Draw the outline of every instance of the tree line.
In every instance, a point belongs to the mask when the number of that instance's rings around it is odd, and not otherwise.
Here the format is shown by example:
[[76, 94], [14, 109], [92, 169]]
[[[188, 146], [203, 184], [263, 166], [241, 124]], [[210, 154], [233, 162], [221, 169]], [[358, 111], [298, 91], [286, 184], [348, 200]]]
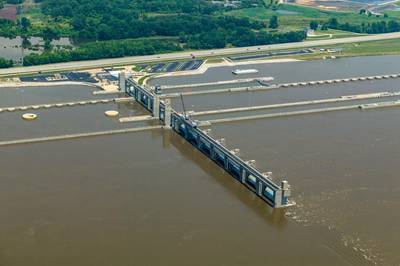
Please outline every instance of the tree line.
[[91, 60], [106, 58], [112, 58], [128, 56], [145, 55], [181, 51], [182, 47], [176, 42], [168, 40], [159, 41], [159, 39], [143, 40], [137, 40], [128, 39], [124, 40], [117, 40], [98, 42], [86, 43], [73, 50], [62, 50], [46, 51], [41, 54], [32, 53], [24, 57], [24, 66], [38, 65], [43, 64], [55, 63], [72, 61]]
[[85, 22], [81, 21], [73, 21], [73, 26], [77, 33], [77, 39], [82, 40], [104, 40], [147, 37], [156, 36], [168, 36], [191, 35], [216, 30], [223, 31], [221, 30], [239, 27], [243, 27], [254, 30], [259, 30], [266, 26], [260, 21], [252, 21], [246, 18], [237, 18], [229, 16], [216, 16], [204, 15], [200, 16], [189, 14], [183, 15], [174, 15], [150, 17], [142, 19], [131, 19], [133, 20], [125, 25], [123, 21], [115, 22], [116, 24], [108, 22], [97, 25], [94, 21], [85, 19]]
[[[337, 18], [332, 18], [325, 22], [321, 24], [321, 30], [334, 29], [352, 32], [361, 33], [376, 34], [381, 33], [396, 32], [400, 31], [400, 23], [395, 20], [384, 20], [368, 23], [363, 22], [360, 24], [342, 23], [341, 24]], [[310, 29], [316, 29], [319, 27], [319, 23], [316, 21], [310, 21]]]
[[273, 44], [279, 43], [298, 42], [303, 41], [306, 37], [306, 32], [304, 31], [280, 32], [254, 31], [244, 28], [238, 28], [234, 30], [224, 31], [211, 31], [195, 35], [192, 35], [181, 41], [186, 41], [187, 48], [196, 49], [202, 49], [223, 48], [229, 45], [238, 47]]

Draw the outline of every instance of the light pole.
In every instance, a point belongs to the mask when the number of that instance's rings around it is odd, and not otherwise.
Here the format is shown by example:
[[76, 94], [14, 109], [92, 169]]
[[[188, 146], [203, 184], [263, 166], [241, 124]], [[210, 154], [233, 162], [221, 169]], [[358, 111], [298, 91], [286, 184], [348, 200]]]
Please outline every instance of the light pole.
[[[22, 29], [22, 24], [23, 8], [23, 4], [24, 0], [22, 0], [20, 4], [20, 8], [19, 21], [21, 32], [22, 34], [23, 27]], [[23, 40], [23, 36], [20, 36], [21, 40], [21, 64], [24, 65], [24, 49]]]

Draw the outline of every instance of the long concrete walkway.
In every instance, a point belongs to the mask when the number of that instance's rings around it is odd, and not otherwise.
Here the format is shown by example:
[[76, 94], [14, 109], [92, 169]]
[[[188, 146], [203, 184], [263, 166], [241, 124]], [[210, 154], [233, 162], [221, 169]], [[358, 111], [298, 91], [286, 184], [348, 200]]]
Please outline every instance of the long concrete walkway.
[[327, 112], [340, 111], [356, 109], [375, 109], [379, 108], [400, 107], [400, 101], [389, 101], [387, 102], [381, 102], [359, 105], [353, 105], [336, 107], [322, 108], [312, 109], [306, 110], [285, 112], [265, 114], [254, 115], [248, 116], [242, 116], [230, 118], [225, 118], [202, 121], [199, 122], [199, 126], [209, 126], [213, 124], [217, 124], [224, 123], [250, 120], [262, 119], [282, 117], [286, 117], [293, 116], [309, 114], [322, 113]]
[[201, 83], [184, 84], [174, 85], [163, 85], [161, 86], [162, 90], [176, 89], [185, 88], [192, 88], [205, 86], [220, 85], [225, 85], [239, 83], [259, 82], [262, 81], [271, 81], [273, 77], [260, 77], [258, 78], [236, 79], [234, 80], [220, 81]]
[[27, 74], [36, 74], [40, 72], [52, 71], [53, 72], [70, 70], [85, 69], [117, 65], [126, 65], [147, 62], [156, 62], [170, 60], [177, 60], [186, 59], [191, 60], [193, 56], [198, 57], [223, 56], [260, 52], [283, 49], [291, 49], [330, 45], [352, 43], [373, 41], [395, 39], [400, 38], [400, 32], [396, 32], [394, 33], [378, 34], [334, 39], [310, 41], [288, 43], [245, 47], [204, 50], [151, 55], [145, 56], [138, 56], [106, 59], [70, 62], [27, 67], [18, 67], [0, 70], [0, 76], [7, 76]]
[[37, 143], [51, 141], [63, 140], [90, 137], [109, 135], [122, 134], [134, 132], [158, 129], [162, 128], [164, 126], [158, 125], [154, 126], [138, 127], [134, 128], [120, 129], [104, 131], [92, 132], [87, 133], [69, 134], [56, 136], [52, 136], [39, 138], [35, 138], [15, 140], [5, 141], [0, 142], [0, 146], [7, 146], [20, 144]]
[[400, 96], [400, 91], [398, 92], [382, 92], [365, 94], [353, 95], [342, 96], [338, 98], [334, 98], [315, 100], [295, 102], [268, 105], [258, 106], [239, 107], [237, 108], [221, 109], [204, 111], [192, 112], [187, 113], [192, 116], [197, 116], [212, 115], [230, 113], [248, 111], [253, 111], [271, 109], [279, 108], [292, 107], [312, 105], [344, 102], [351, 101], [371, 99], [384, 98], [391, 97]]

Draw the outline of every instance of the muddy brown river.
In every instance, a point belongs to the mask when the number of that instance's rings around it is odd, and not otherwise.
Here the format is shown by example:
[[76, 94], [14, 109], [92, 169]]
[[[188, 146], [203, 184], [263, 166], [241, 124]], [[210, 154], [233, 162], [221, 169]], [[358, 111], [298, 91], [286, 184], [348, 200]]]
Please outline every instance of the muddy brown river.
[[[298, 204], [286, 210], [274, 210], [176, 134], [164, 129], [110, 136], [0, 147], [0, 265], [270, 265], [399, 265], [400, 183], [398, 168], [400, 157], [400, 110], [396, 108], [367, 110], [352, 110], [212, 125], [212, 136], [226, 138], [228, 148], [240, 148], [242, 159], [256, 159], [260, 171], [273, 171], [275, 180], [287, 179], [294, 189], [292, 199]], [[104, 117], [103, 112], [110, 109], [119, 109], [123, 116], [146, 114], [142, 107], [134, 103], [97, 105], [41, 110], [37, 121], [27, 122], [20, 119], [21, 112], [0, 114], [0, 141], [5, 140], [85, 132], [143, 125], [135, 123], [120, 124], [117, 119]], [[264, 92], [184, 97], [192, 110], [207, 110], [229, 107], [268, 104], [310, 99], [332, 98], [342, 95], [396, 90], [400, 79], [331, 85], [308, 88], [295, 88]], [[399, 56], [353, 58], [336, 60], [256, 65], [248, 67], [260, 69], [259, 76], [271, 75], [281, 82], [400, 73]], [[54, 90], [44, 89], [38, 94], [0, 88], [8, 100], [0, 100], [0, 107], [20, 105], [22, 99], [36, 103], [59, 102], [90, 98], [91, 88], [57, 87], [59, 94], [54, 96]], [[155, 80], [152, 84], [182, 84], [190, 82], [208, 82], [220, 79], [234, 79], [229, 68], [218, 68], [201, 75]], [[173, 101], [174, 107], [179, 109], [179, 101]]]

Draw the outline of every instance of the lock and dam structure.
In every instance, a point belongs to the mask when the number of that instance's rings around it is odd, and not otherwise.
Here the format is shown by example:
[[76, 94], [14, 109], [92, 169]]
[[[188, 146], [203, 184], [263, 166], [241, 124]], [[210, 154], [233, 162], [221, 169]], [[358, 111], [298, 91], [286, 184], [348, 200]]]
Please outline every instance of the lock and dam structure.
[[280, 208], [292, 206], [294, 202], [290, 201], [291, 189], [287, 181], [282, 181], [279, 185], [270, 178], [271, 173], [264, 174], [255, 168], [254, 161], [246, 161], [239, 157], [237, 150], [230, 150], [225, 146], [223, 141], [214, 139], [208, 134], [208, 131], [200, 128], [201, 124], [197, 121], [184, 114], [179, 113], [172, 109], [169, 99], [163, 98], [158, 95], [157, 91], [138, 84], [135, 80], [128, 78], [122, 73], [119, 79], [119, 84], [120, 90], [133, 98], [152, 114], [153, 118], [158, 119], [163, 127], [171, 130], [178, 134], [228, 173], [235, 179], [246, 187], [274, 208]]

